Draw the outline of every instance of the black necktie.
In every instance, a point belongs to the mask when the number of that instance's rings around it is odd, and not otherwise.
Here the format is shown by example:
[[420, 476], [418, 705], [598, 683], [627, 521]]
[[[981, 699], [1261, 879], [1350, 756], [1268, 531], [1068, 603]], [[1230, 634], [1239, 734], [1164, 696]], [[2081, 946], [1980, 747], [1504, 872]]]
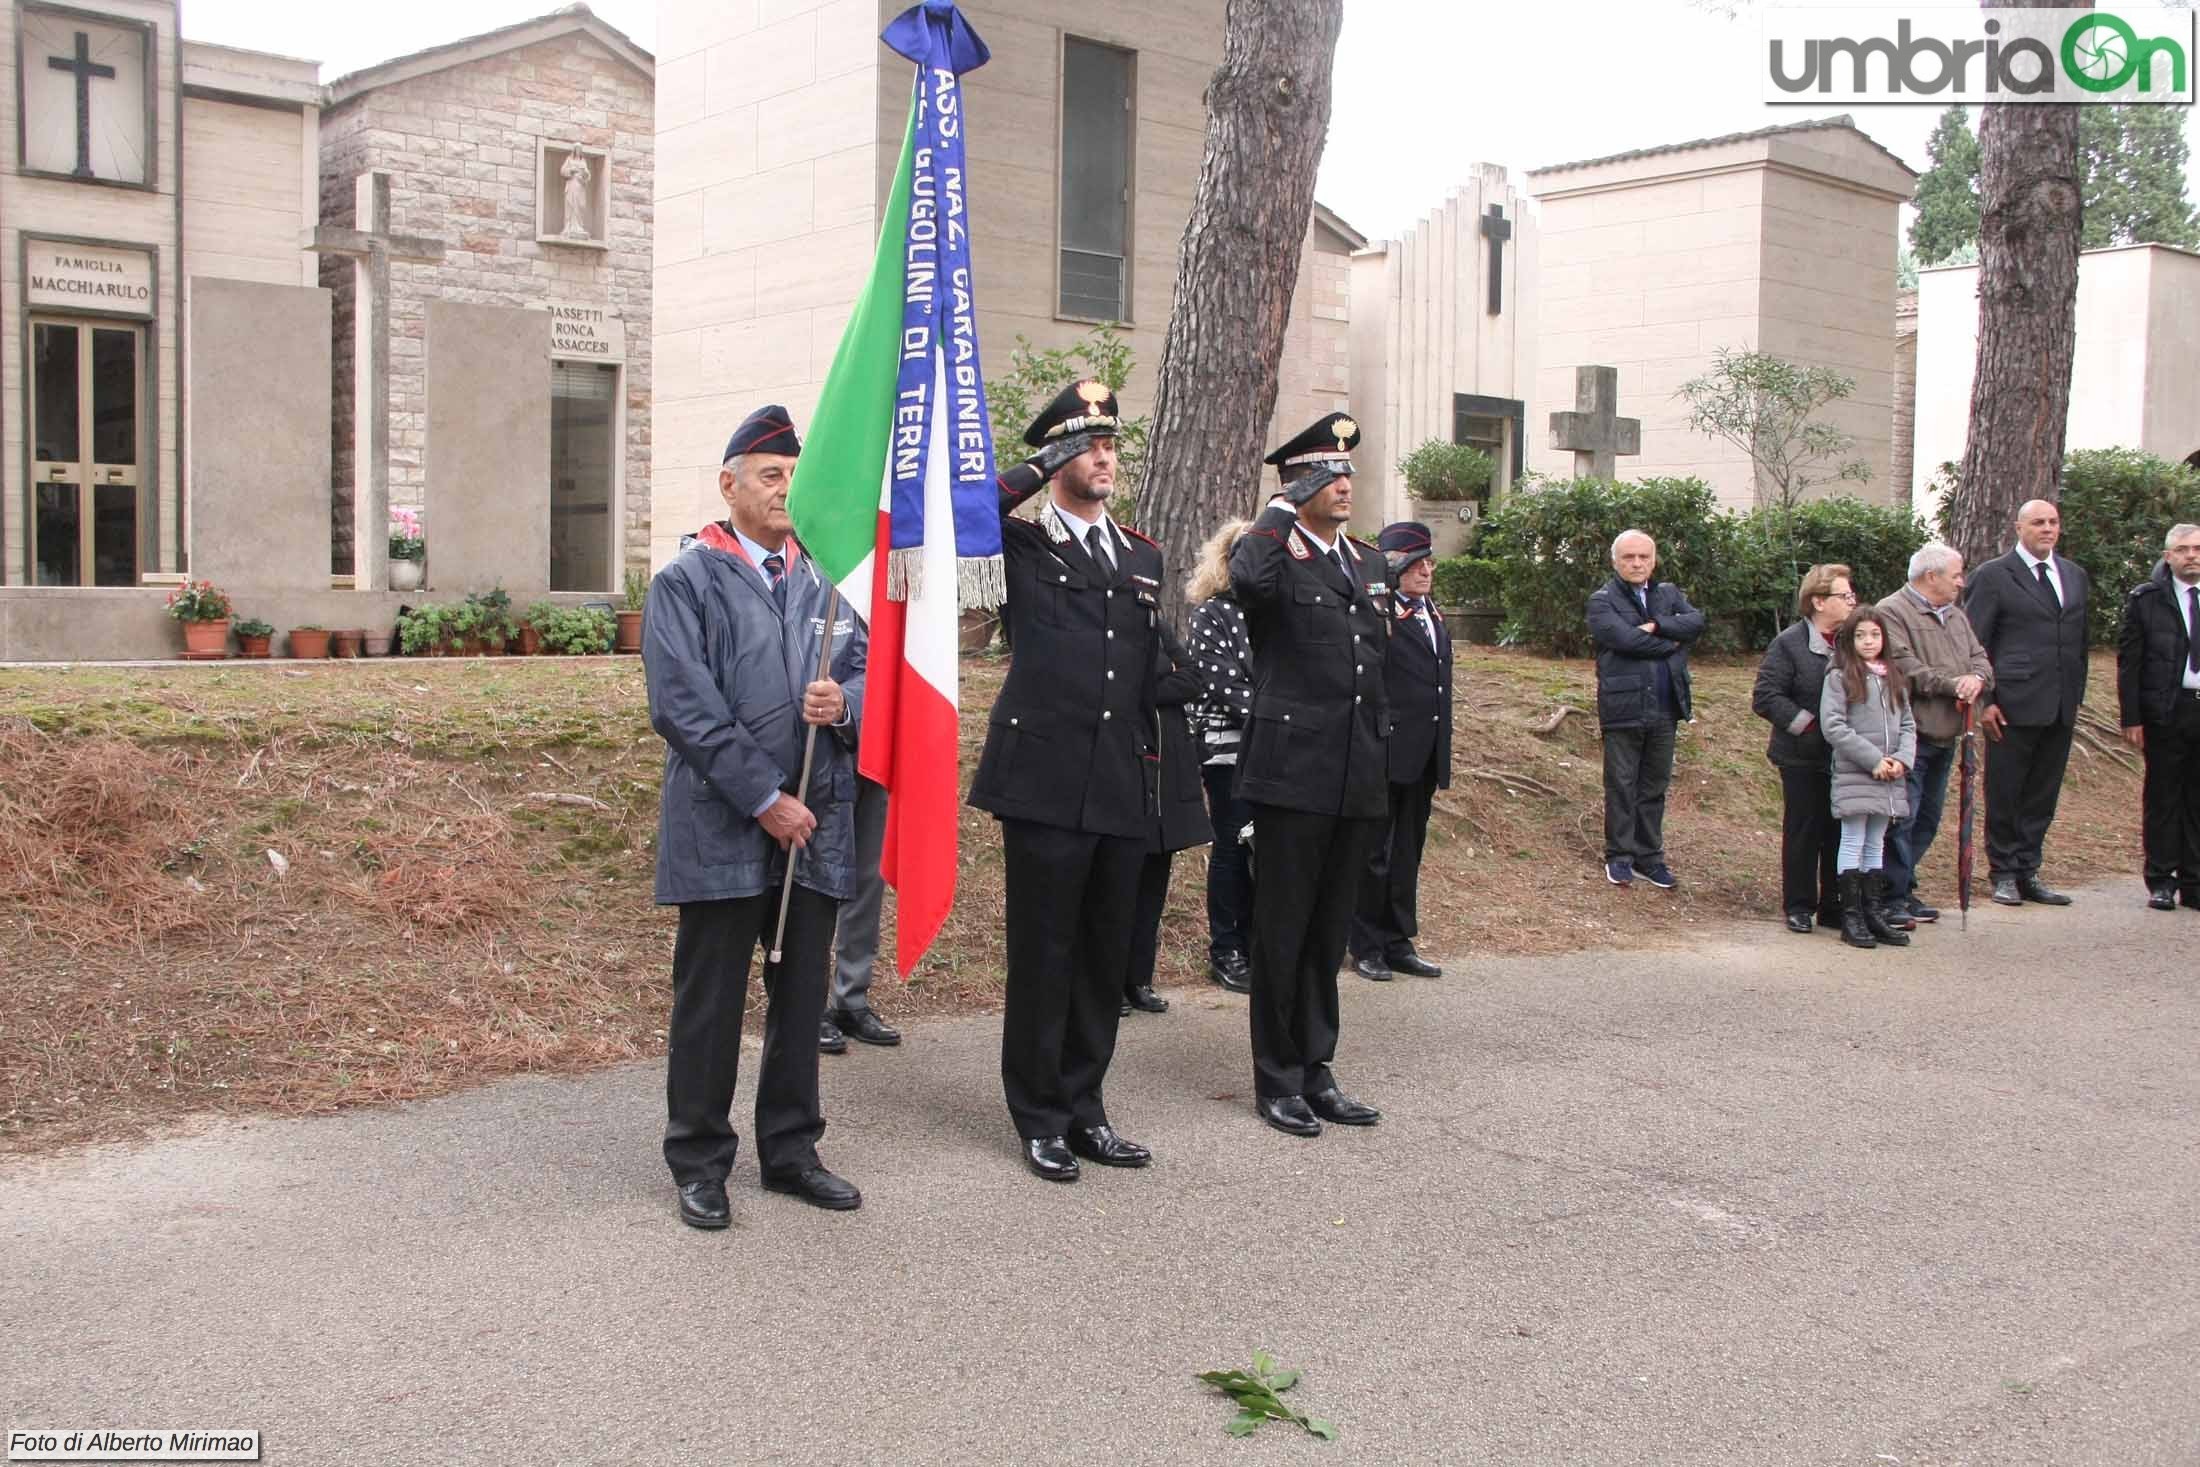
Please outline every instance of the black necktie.
[[2200, 673], [2200, 586], [2188, 587], [2189, 618], [2188, 623], [2188, 664], [2193, 672]]
[[1113, 574], [1114, 566], [1112, 547], [1108, 542], [1105, 523], [1091, 527], [1087, 535], [1087, 549], [1090, 556], [1103, 571]]
[[784, 560], [780, 554], [774, 553], [766, 556], [762, 564], [763, 569], [767, 575], [775, 603], [783, 610], [785, 598], [784, 585]]
[[2048, 591], [2050, 598], [2060, 605], [2060, 598], [2049, 578], [2047, 564], [2044, 560], [2035, 563], [2035, 571], [2040, 585]]

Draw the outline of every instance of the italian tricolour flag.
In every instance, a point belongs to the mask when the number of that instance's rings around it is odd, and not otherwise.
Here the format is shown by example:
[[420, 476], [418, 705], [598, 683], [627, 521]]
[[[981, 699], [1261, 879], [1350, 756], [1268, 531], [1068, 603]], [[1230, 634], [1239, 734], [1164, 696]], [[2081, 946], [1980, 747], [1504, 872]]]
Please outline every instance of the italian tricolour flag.
[[[976, 367], [975, 334], [959, 354], [936, 309], [929, 335], [911, 332], [918, 299], [942, 269], [925, 270], [923, 239], [949, 230], [939, 154], [953, 160], [954, 229], [964, 227], [959, 137], [951, 150], [925, 147], [938, 125], [922, 104], [960, 98], [949, 70], [928, 71], [920, 62], [917, 91], [872, 265], [824, 384], [790, 491], [788, 507], [803, 547], [870, 629], [859, 769], [891, 794], [881, 871], [897, 893], [896, 965], [905, 979], [936, 936], [952, 907], [956, 887], [958, 808], [958, 587], [972, 587], [971, 562], [993, 557], [994, 570], [975, 584], [997, 585], [999, 546], [989, 435], [984, 444], [984, 532], [978, 528], [968, 424], [959, 432], [951, 403], [950, 377]], [[896, 24], [932, 21], [953, 8], [933, 0]], [[929, 386], [930, 413], [912, 412], [912, 376]], [[966, 298], [955, 304], [967, 326], [970, 307]], [[964, 539], [991, 542], [958, 546], [958, 518]]]

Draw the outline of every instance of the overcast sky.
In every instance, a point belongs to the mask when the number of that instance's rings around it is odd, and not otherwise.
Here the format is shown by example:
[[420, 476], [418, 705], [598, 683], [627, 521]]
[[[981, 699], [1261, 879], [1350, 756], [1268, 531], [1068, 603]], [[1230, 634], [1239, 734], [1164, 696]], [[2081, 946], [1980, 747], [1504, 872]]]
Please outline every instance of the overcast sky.
[[[1481, 161], [1501, 164], [1515, 171], [1643, 147], [1798, 121], [1840, 110], [1767, 106], [1759, 100], [1760, 21], [1749, 11], [1729, 20], [1685, 0], [1538, 0], [1523, 8], [1434, 0], [1348, 0], [1336, 67], [1331, 131], [1317, 188], [1320, 199], [1371, 238], [1394, 237], [1431, 209]], [[300, 0], [182, 0], [185, 36], [319, 60], [324, 81], [395, 56], [526, 19], [554, 8], [555, 0], [382, 0], [364, 7]], [[1853, 110], [1863, 130], [1920, 170], [1936, 106], [1876, 106]], [[590, 0], [595, 13], [648, 49], [656, 49], [655, 0]]]

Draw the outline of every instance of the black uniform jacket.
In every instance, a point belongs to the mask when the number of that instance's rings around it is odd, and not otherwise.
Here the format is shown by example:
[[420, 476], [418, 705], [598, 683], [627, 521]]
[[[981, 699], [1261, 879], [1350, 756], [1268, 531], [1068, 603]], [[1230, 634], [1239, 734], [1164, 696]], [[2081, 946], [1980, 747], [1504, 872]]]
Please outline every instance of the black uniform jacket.
[[1964, 604], [1972, 627], [1992, 662], [1995, 679], [1983, 697], [1987, 706], [1998, 706], [2007, 722], [2022, 727], [2074, 722], [2086, 690], [2089, 576], [2081, 567], [2057, 554], [2053, 565], [2062, 587], [2062, 604], [2013, 549], [2009, 554], [1986, 562], [1972, 573]]
[[2124, 728], [2173, 722], [2179, 698], [2186, 696], [2183, 681], [2190, 654], [2184, 616], [2177, 602], [2186, 598], [2187, 588], [2173, 578], [2165, 562], [2158, 565], [2152, 577], [2133, 589], [2127, 597], [2118, 643], [2119, 724]]
[[1163, 622], [1159, 622], [1156, 670], [1155, 697], [1159, 742], [1157, 843], [1150, 848], [1157, 852], [1175, 852], [1212, 841], [1212, 827], [1206, 807], [1200, 767], [1200, 745], [1192, 726], [1190, 705], [1200, 700], [1204, 687], [1197, 660]]
[[999, 817], [1149, 842], [1154, 821], [1155, 736], [1154, 673], [1160, 650], [1155, 625], [1163, 561], [1155, 543], [1107, 522], [1117, 552], [1116, 571], [1096, 562], [1046, 509], [1037, 522], [1013, 517], [1008, 512], [1037, 489], [1036, 474], [1012, 469], [1004, 478], [1001, 509], [1008, 592], [1003, 621], [1014, 657], [990, 718], [987, 736], [968, 802]]
[[1265, 509], [1231, 552], [1232, 592], [1245, 613], [1253, 656], [1254, 697], [1237, 767], [1237, 794], [1242, 800], [1314, 813], [1379, 820], [1388, 814], [1387, 736], [1390, 723], [1383, 666], [1391, 624], [1386, 565], [1379, 550], [1341, 537], [1354, 569], [1349, 581], [1338, 561], [1298, 526], [1293, 509], [1278, 505]]
[[1427, 607], [1436, 638], [1434, 647], [1418, 618], [1396, 607], [1386, 660], [1385, 687], [1389, 710], [1388, 766], [1391, 783], [1415, 784], [1433, 774], [1435, 789], [1449, 789], [1451, 782], [1454, 674], [1452, 637], [1432, 602]]

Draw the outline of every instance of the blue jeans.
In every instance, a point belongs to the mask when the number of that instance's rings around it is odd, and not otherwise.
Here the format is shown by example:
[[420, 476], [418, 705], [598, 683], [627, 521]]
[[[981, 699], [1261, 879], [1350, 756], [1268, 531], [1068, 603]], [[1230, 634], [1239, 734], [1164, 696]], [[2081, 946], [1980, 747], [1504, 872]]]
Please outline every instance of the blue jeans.
[[1890, 899], [1906, 897], [1915, 891], [1915, 874], [1935, 840], [1944, 805], [1946, 790], [1958, 747], [1955, 742], [1943, 743], [1920, 737], [1917, 743], [1917, 759], [1906, 779], [1910, 815], [1891, 824], [1885, 844], [1885, 872]]

